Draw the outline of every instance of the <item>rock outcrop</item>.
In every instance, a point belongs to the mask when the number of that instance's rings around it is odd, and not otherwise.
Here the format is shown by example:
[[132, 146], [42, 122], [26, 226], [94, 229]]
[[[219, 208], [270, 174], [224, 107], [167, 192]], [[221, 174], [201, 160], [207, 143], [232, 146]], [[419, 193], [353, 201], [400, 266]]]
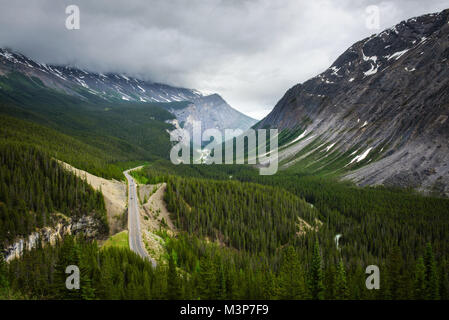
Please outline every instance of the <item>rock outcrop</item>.
[[81, 233], [89, 239], [94, 239], [98, 234], [100, 222], [90, 216], [84, 216], [78, 219], [73, 219], [62, 216], [60, 216], [59, 222], [53, 227], [45, 227], [32, 233], [26, 237], [17, 239], [14, 243], [4, 248], [3, 253], [6, 262], [8, 262], [22, 255], [25, 250], [30, 250], [36, 247], [40, 242], [42, 245], [49, 244], [53, 244], [67, 235], [77, 235]]
[[[303, 136], [288, 147], [283, 153], [286, 167], [308, 159], [315, 153], [314, 161], [324, 167], [340, 162], [340, 169], [345, 171], [344, 177], [362, 185], [375, 185], [382, 184], [417, 188], [424, 191], [435, 191], [449, 195], [449, 9], [436, 14], [429, 14], [404, 21], [393, 27], [356, 43], [347, 50], [323, 73], [288, 90], [269, 115], [259, 123], [257, 127], [269, 127], [283, 129], [307, 130]], [[300, 153], [312, 144], [319, 146], [313, 153], [306, 156]], [[302, 160], [295, 159], [295, 155], [301, 154]]]

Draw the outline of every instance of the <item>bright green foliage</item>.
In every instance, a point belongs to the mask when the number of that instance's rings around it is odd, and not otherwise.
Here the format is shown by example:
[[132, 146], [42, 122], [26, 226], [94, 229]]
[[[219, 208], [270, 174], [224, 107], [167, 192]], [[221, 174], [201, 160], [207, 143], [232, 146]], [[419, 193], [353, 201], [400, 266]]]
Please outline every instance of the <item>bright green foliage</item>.
[[129, 231], [125, 230], [116, 234], [115, 234], [107, 239], [104, 243], [102, 247], [103, 248], [113, 247], [124, 248], [129, 249], [129, 237], [128, 232]]

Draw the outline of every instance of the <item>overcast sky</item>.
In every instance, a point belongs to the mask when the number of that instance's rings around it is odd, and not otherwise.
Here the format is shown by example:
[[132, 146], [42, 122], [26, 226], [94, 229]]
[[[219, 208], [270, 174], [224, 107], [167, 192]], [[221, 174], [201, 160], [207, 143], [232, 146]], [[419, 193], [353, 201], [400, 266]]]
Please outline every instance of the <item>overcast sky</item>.
[[[403, 0], [395, 1], [335, 0], [285, 1], [267, 0], [201, 0], [128, 0], [124, 1], [108, 0], [0, 0], [0, 47], [9, 47], [42, 62], [56, 64], [73, 64], [96, 72], [119, 72], [149, 80], [196, 89], [206, 92], [218, 92], [235, 108], [253, 117], [260, 119], [268, 113], [288, 88], [313, 76], [328, 68], [335, 59], [353, 43], [411, 17], [427, 13], [440, 11], [449, 7], [449, 0]], [[71, 3], [80, 7], [80, 30], [67, 30], [65, 26], [65, 7]], [[371, 5], [377, 5], [379, 9], [379, 30], [366, 27], [367, 14], [366, 8]]]

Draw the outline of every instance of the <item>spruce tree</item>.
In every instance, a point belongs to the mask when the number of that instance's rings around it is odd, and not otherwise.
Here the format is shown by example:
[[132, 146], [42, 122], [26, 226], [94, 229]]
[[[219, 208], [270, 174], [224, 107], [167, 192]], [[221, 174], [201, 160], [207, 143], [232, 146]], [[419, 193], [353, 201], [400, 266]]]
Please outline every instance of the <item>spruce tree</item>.
[[7, 275], [7, 268], [6, 263], [3, 256], [2, 250], [1, 249], [0, 251], [0, 297], [3, 295], [5, 295], [9, 288], [9, 283]]
[[397, 246], [395, 246], [390, 253], [387, 263], [387, 278], [388, 280], [386, 284], [388, 290], [387, 297], [391, 299], [400, 299], [403, 291], [403, 287], [402, 279], [403, 281], [402, 272], [403, 272], [402, 267], [403, 261], [402, 263], [402, 258], [400, 248]]
[[174, 256], [174, 251], [172, 251], [169, 255], [168, 267], [167, 284], [167, 297], [169, 300], [173, 300], [180, 299], [181, 297], [181, 292], [180, 281], [177, 273], [175, 261]]
[[218, 290], [219, 290], [218, 298], [223, 300], [227, 298], [227, 292], [226, 277], [224, 269], [223, 264], [220, 263], [219, 266], [218, 284], [219, 288]]
[[437, 268], [434, 256], [432, 247], [430, 243], [427, 243], [424, 261], [426, 269], [426, 298], [430, 300], [435, 300], [439, 299], [439, 285]]
[[335, 298], [340, 300], [344, 300], [349, 298], [349, 295], [347, 282], [346, 277], [346, 273], [343, 262], [344, 261], [340, 260], [337, 269], [335, 281]]
[[423, 258], [421, 257], [419, 258], [418, 258], [415, 265], [415, 269], [413, 285], [413, 295], [414, 299], [418, 300], [422, 300], [426, 298], [426, 269]]
[[289, 300], [302, 299], [306, 298], [306, 288], [304, 272], [298, 256], [295, 250], [292, 246], [288, 246], [285, 250], [280, 271], [279, 280], [279, 298], [282, 299]]
[[320, 300], [324, 299], [324, 292], [325, 290], [323, 282], [323, 277], [322, 260], [320, 251], [320, 247], [318, 241], [316, 241], [314, 247], [310, 269], [309, 274], [309, 281], [310, 291], [312, 299]]
[[217, 271], [212, 261], [212, 257], [203, 257], [200, 261], [200, 270], [198, 274], [198, 282], [199, 280], [198, 287], [199, 295], [201, 299], [217, 299], [217, 289], [218, 287], [216, 279]]

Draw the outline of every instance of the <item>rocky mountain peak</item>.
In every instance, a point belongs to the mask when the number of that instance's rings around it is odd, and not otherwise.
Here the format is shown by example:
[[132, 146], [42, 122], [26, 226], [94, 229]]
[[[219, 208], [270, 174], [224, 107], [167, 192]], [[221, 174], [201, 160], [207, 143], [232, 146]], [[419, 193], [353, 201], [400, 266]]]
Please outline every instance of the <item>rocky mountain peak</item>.
[[[322, 161], [321, 170], [340, 157], [342, 165], [338, 166], [339, 170], [347, 173], [346, 177], [360, 184], [388, 184], [443, 191], [449, 194], [449, 151], [447, 143], [449, 136], [449, 25], [449, 9], [441, 12], [409, 19], [379, 33], [357, 42], [349, 48], [325, 71], [313, 78], [288, 90], [272, 111], [258, 126], [307, 131], [302, 138], [290, 145], [284, 153], [285, 165], [290, 166], [313, 159], [312, 155], [333, 146], [313, 161]], [[309, 150], [312, 144], [317, 146], [308, 155], [301, 154], [306, 146]], [[334, 158], [328, 154], [334, 152]]]
[[46, 86], [83, 99], [101, 99], [113, 102], [154, 102], [159, 103], [188, 102], [174, 107], [166, 107], [177, 116], [178, 123], [186, 123], [193, 121], [202, 121], [204, 128], [212, 127], [221, 129], [228, 128], [240, 128], [246, 130], [257, 121], [232, 108], [219, 94], [203, 95], [199, 90], [176, 87], [144, 80], [122, 74], [110, 73], [105, 74], [87, 71], [73, 66], [58, 66], [39, 63], [25, 56], [10, 49], [0, 49], [0, 76], [7, 77], [9, 73], [15, 72], [23, 75], [30, 79], [37, 78]]

